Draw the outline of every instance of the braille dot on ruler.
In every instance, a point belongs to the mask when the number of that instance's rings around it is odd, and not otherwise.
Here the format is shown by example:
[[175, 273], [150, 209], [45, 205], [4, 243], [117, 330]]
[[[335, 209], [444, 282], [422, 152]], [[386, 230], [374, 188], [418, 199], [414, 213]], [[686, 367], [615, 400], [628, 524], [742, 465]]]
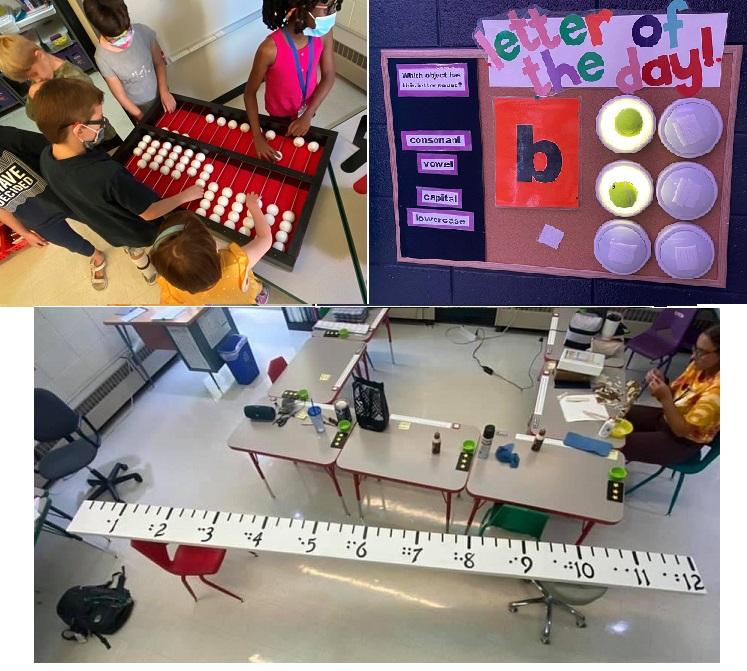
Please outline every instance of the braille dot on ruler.
[[553, 563], [556, 564], [557, 564], [557, 560], [553, 560]]
[[458, 553], [455, 552], [454, 555], [455, 560], [458, 560], [459, 556], [458, 557]]
[[618, 571], [618, 568], [616, 567], [613, 568], [614, 571]]
[[629, 572], [629, 568], [627, 568], [626, 567], [625, 572]]
[[668, 575], [666, 573], [662, 573], [662, 576], [665, 577]]

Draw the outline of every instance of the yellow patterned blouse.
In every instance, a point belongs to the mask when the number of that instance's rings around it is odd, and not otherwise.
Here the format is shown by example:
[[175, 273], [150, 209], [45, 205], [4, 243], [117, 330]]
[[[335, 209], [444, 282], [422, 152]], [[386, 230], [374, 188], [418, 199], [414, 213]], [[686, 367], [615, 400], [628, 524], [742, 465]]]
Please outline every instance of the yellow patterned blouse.
[[221, 279], [210, 289], [199, 293], [192, 294], [175, 287], [162, 277], [158, 276], [158, 282], [161, 288], [161, 304], [170, 305], [256, 305], [256, 298], [262, 289], [262, 285], [249, 269], [251, 275], [248, 292], [244, 293], [241, 289], [249, 264], [249, 260], [243, 249], [235, 243], [230, 243], [228, 247], [219, 250], [222, 273]]
[[671, 383], [671, 388], [675, 405], [684, 418], [688, 425], [687, 438], [701, 444], [708, 444], [719, 431], [720, 423], [720, 372], [708, 376], [704, 373], [696, 369], [694, 364], [690, 363], [683, 373]]

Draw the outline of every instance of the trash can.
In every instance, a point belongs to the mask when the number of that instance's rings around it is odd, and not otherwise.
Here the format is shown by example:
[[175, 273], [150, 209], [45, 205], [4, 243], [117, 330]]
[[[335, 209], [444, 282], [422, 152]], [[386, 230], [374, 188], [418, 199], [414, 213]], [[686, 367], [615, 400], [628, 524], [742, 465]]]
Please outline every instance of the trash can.
[[217, 350], [219, 355], [226, 363], [237, 382], [241, 384], [250, 384], [259, 374], [259, 370], [246, 336], [235, 334], [230, 334], [224, 338], [218, 346]]

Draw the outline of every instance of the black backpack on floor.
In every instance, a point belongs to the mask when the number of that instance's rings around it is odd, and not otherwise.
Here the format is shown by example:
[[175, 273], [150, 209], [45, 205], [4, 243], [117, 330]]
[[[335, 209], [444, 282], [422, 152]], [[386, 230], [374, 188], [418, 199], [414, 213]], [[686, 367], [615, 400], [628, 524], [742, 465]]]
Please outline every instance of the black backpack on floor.
[[79, 586], [68, 589], [57, 603], [57, 613], [68, 627], [61, 635], [66, 640], [84, 641], [91, 635], [95, 636], [110, 650], [110, 645], [104, 634], [113, 634], [123, 626], [129, 617], [134, 606], [134, 602], [129, 591], [123, 587], [126, 578], [123, 566], [121, 572], [114, 574], [108, 583], [95, 586]]

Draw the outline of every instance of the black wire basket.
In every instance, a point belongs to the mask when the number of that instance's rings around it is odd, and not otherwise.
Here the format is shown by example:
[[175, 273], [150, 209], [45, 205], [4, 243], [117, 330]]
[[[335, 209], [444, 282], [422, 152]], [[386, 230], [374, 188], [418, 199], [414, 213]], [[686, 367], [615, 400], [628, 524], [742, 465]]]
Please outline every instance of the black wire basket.
[[356, 420], [361, 428], [377, 431], [384, 431], [388, 425], [389, 419], [389, 412], [384, 390], [384, 384], [355, 376], [353, 376], [353, 400]]

